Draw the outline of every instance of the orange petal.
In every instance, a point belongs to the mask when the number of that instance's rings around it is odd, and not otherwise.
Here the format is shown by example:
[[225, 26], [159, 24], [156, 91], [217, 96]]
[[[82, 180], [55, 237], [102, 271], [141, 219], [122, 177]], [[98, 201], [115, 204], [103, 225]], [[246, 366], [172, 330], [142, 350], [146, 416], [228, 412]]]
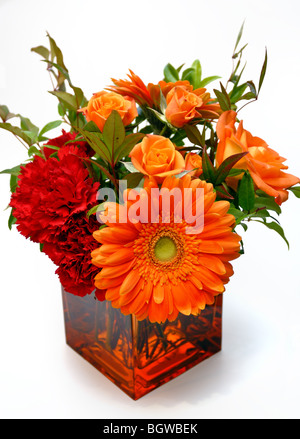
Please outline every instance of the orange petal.
[[214, 291], [220, 292], [224, 292], [224, 287], [223, 283], [219, 277], [208, 269], [204, 267], [200, 266], [199, 266], [197, 271], [193, 272], [193, 277], [196, 277], [201, 283], [209, 288]]
[[111, 279], [102, 278], [101, 275], [101, 271], [95, 278], [95, 286], [99, 289], [109, 289], [107, 288], [115, 287], [121, 285], [126, 276], [127, 275], [123, 275], [119, 277]]
[[132, 267], [135, 261], [133, 260], [130, 261], [124, 264], [122, 264], [115, 266], [105, 266], [101, 271], [101, 273], [102, 277], [109, 278], [117, 277], [123, 274], [128, 272]]
[[136, 286], [140, 279], [140, 278], [139, 274], [137, 270], [132, 270], [126, 277], [124, 280], [120, 289], [120, 295], [122, 295], [126, 294], [130, 291]]
[[101, 229], [98, 234], [99, 241], [103, 243], [103, 244], [107, 244], [116, 243], [114, 244], [126, 243], [130, 241], [132, 241], [137, 238], [138, 234], [136, 230], [137, 229], [132, 228], [132, 231], [127, 229], [125, 233], [122, 227], [104, 227], [106, 228]]
[[177, 309], [182, 313], [186, 315], [189, 315], [191, 311], [191, 304], [189, 300], [188, 296], [186, 292], [186, 283], [182, 282], [176, 285], [172, 285], [172, 293], [174, 301], [174, 303]]
[[226, 273], [226, 269], [223, 263], [220, 259], [220, 258], [210, 255], [200, 254], [198, 257], [199, 263], [214, 272], [221, 275]]
[[132, 248], [123, 248], [119, 246], [119, 250], [117, 251], [106, 259], [106, 266], [110, 266], [119, 265], [120, 263], [124, 263], [129, 261], [133, 259], [134, 257], [134, 253]]
[[155, 302], [155, 303], [159, 304], [163, 302], [165, 295], [165, 293], [164, 286], [159, 283], [153, 287], [153, 299]]

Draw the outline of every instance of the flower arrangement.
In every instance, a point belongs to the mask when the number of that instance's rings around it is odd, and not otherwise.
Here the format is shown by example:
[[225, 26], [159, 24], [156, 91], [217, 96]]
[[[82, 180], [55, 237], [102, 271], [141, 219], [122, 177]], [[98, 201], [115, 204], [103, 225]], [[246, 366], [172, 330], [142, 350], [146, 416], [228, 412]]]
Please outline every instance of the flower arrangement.
[[[125, 315], [134, 315], [138, 320], [161, 324], [175, 320], [179, 314], [197, 316], [221, 294], [233, 273], [231, 262], [243, 253], [243, 243], [237, 227], [247, 230], [249, 221], [255, 220], [278, 233], [288, 242], [277, 218], [291, 191], [299, 199], [300, 193], [299, 178], [289, 174], [284, 159], [262, 139], [246, 130], [240, 116], [242, 107], [258, 99], [267, 68], [267, 51], [257, 85], [252, 81], [242, 82], [242, 57], [246, 45], [239, 49], [242, 27], [233, 52], [233, 69], [226, 84], [217, 76], [203, 78], [200, 61], [196, 59], [190, 67], [165, 65], [163, 79], [157, 83], [146, 84], [131, 70], [125, 80], [112, 79], [112, 84], [87, 99], [81, 89], [73, 84], [61, 51], [52, 37], [47, 35], [50, 47], [38, 46], [31, 50], [43, 58], [54, 88], [49, 92], [58, 99], [59, 119], [48, 123], [40, 130], [28, 118], [10, 112], [7, 106], [0, 105], [1, 128], [11, 132], [27, 149], [28, 161], [0, 173], [9, 174], [11, 194], [9, 228], [15, 224], [22, 235], [36, 243], [57, 267], [56, 272], [64, 289], [69, 293], [82, 297], [93, 294], [98, 301], [108, 301]], [[64, 125], [62, 134], [54, 138], [48, 137], [48, 132]], [[12, 125], [10, 119], [19, 120], [20, 124]]]

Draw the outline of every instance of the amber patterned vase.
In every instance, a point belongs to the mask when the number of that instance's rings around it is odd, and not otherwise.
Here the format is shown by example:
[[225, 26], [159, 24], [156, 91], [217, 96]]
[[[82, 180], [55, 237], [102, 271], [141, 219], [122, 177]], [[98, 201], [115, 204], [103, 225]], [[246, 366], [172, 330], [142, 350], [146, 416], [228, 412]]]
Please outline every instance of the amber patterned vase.
[[101, 302], [95, 299], [93, 295], [82, 297], [75, 296], [62, 290], [64, 310], [66, 338], [67, 344], [94, 366], [135, 401], [152, 390], [176, 377], [217, 352], [221, 350], [222, 318], [222, 295], [218, 296], [214, 305], [209, 306], [198, 316], [187, 316], [180, 314], [175, 321], [162, 324], [150, 323], [148, 319], [140, 322], [133, 316], [124, 316], [119, 309], [114, 309], [108, 301]]

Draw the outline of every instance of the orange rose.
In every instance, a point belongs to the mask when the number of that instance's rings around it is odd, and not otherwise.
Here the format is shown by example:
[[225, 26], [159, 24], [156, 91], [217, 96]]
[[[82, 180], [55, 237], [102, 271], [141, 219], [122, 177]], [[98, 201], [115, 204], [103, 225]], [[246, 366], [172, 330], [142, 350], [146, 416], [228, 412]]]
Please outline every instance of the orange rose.
[[195, 118], [207, 118], [211, 119], [219, 117], [220, 109], [219, 104], [210, 104], [210, 94], [206, 92], [206, 88], [195, 89], [197, 90], [191, 90], [191, 86], [188, 87], [183, 85], [179, 85], [171, 88], [166, 97], [167, 107], [165, 113], [166, 118], [174, 127], [180, 128]]
[[155, 177], [158, 183], [161, 183], [166, 176], [178, 174], [184, 170], [185, 166], [184, 157], [176, 150], [174, 145], [170, 139], [157, 135], [148, 135], [143, 138], [142, 142], [136, 145], [131, 152], [129, 156], [130, 156], [132, 163], [137, 170], [145, 175]]
[[126, 96], [122, 96], [114, 92], [100, 91], [102, 92], [95, 93], [88, 103], [87, 107], [81, 109], [85, 116], [88, 121], [93, 121], [98, 127], [102, 132], [105, 123], [107, 119], [113, 110], [117, 110], [122, 119], [125, 126], [130, 124], [138, 115], [138, 114], [135, 102], [133, 98]]
[[156, 84], [149, 83], [147, 87], [153, 102], [153, 105], [157, 107], [158, 108], [160, 107], [161, 95], [161, 91], [164, 97], [166, 97], [170, 90], [175, 87], [178, 86], [184, 86], [187, 91], [191, 91], [193, 90], [193, 86], [188, 82], [190, 81], [184, 80], [186, 81], [168, 82], [164, 81], [160, 81], [158, 82], [160, 83]]
[[185, 157], [185, 170], [195, 170], [189, 174], [192, 176], [199, 177], [202, 173], [203, 172], [202, 165], [202, 158], [196, 153], [189, 152]]
[[[243, 152], [249, 152], [233, 167], [235, 168], [248, 170], [254, 182], [255, 186], [263, 191], [267, 194], [274, 197], [276, 201], [279, 205], [288, 199], [288, 192], [286, 189], [300, 182], [300, 179], [283, 171], [289, 168], [284, 163], [285, 159], [267, 145], [266, 142], [258, 137], [253, 136], [243, 128], [242, 120], [236, 130], [235, 125], [237, 113], [233, 111], [226, 111], [221, 115], [217, 124], [217, 133], [219, 140], [216, 156], [216, 163], [218, 167], [228, 156]], [[238, 180], [242, 178], [242, 174], [240, 176], [228, 179], [228, 184], [233, 187], [237, 187]]]

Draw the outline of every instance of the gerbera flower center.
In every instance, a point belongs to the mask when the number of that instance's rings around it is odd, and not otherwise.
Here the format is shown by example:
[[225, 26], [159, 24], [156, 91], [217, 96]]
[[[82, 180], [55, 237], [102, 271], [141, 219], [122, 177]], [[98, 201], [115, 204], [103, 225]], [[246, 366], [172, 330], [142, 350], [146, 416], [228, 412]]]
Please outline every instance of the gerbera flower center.
[[148, 244], [144, 247], [147, 253], [149, 262], [151, 263], [152, 267], [157, 267], [164, 271], [166, 269], [175, 269], [181, 262], [183, 258], [184, 254], [184, 244], [179, 234], [175, 230], [166, 228], [159, 229], [151, 236], [150, 234]]
[[174, 240], [168, 236], [164, 236], [160, 238], [159, 238], [156, 243], [154, 247], [154, 254], [157, 259], [162, 262], [165, 262], [173, 260], [176, 257], [177, 253], [177, 248], [176, 244]]

